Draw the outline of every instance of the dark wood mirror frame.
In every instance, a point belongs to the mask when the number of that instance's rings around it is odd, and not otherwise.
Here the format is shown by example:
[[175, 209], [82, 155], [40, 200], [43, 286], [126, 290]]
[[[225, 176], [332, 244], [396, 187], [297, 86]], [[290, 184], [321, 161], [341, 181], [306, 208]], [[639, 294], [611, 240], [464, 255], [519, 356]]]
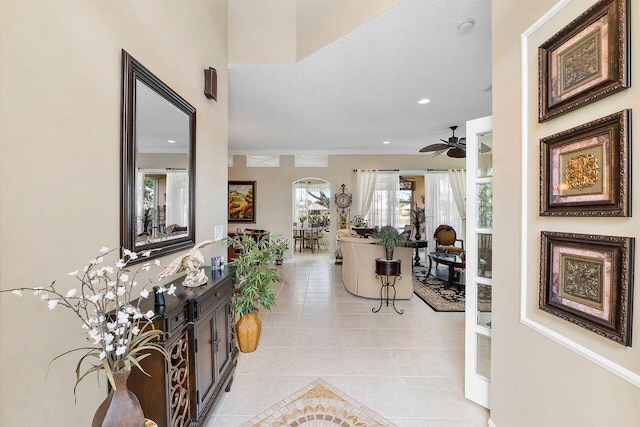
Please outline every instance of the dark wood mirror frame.
[[[122, 100], [121, 123], [121, 208], [120, 231], [121, 247], [136, 252], [151, 250], [151, 256], [138, 258], [140, 262], [153, 258], [156, 258], [192, 247], [195, 243], [195, 142], [196, 110], [181, 97], [128, 53], [122, 49]], [[142, 82], [181, 111], [188, 116], [189, 127], [188, 156], [188, 189], [189, 193], [188, 206], [187, 234], [180, 237], [136, 245], [136, 187], [135, 183], [136, 173], [136, 84], [138, 80]]]

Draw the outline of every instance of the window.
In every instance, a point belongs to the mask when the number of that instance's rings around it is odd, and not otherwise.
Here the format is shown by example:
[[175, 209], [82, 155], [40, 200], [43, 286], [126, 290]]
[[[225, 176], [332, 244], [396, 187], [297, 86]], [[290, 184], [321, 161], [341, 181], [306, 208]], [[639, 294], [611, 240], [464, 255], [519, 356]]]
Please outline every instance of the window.
[[276, 155], [247, 155], [246, 158], [247, 167], [280, 167], [280, 156]]
[[[326, 181], [315, 179], [305, 179], [294, 184], [294, 212], [293, 221], [295, 226], [300, 227], [325, 227], [329, 225], [330, 187]], [[304, 225], [301, 223], [304, 218]]]
[[328, 155], [295, 155], [295, 167], [327, 167], [328, 163]]

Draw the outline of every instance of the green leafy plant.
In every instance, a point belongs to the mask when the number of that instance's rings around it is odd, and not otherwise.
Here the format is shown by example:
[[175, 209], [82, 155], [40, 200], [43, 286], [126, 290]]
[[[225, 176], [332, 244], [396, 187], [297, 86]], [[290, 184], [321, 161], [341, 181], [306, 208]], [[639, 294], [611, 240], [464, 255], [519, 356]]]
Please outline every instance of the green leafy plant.
[[235, 290], [233, 298], [235, 313], [238, 317], [249, 314], [261, 306], [267, 311], [275, 304], [276, 296], [271, 286], [272, 282], [283, 282], [279, 270], [272, 266], [278, 256], [282, 255], [287, 248], [286, 242], [274, 236], [267, 238], [256, 239], [247, 235], [239, 235], [227, 239], [227, 244], [241, 250], [240, 254], [233, 258], [229, 265], [235, 267]]
[[404, 241], [405, 237], [400, 234], [396, 228], [390, 225], [386, 225], [376, 232], [374, 236], [377, 240], [378, 238], [377, 244], [384, 246], [386, 250], [387, 259], [393, 259], [393, 248], [399, 244]]
[[[79, 287], [74, 287], [65, 292], [58, 288], [55, 281], [48, 286], [32, 288], [26, 287], [4, 290], [0, 292], [10, 292], [19, 297], [29, 291], [45, 302], [51, 311], [60, 306], [69, 309], [78, 317], [82, 328], [86, 331], [86, 338], [90, 345], [70, 350], [54, 358], [54, 360], [76, 351], [85, 351], [76, 366], [76, 383], [74, 389], [74, 394], [80, 381], [90, 374], [104, 370], [111, 384], [115, 388], [114, 373], [123, 370], [128, 370], [135, 366], [144, 372], [139, 362], [149, 356], [151, 351], [156, 351], [168, 358], [167, 351], [156, 341], [165, 339], [164, 332], [154, 329], [152, 321], [155, 315], [153, 309], [143, 313], [140, 308], [140, 303], [151, 295], [147, 288], [155, 284], [150, 280], [145, 284], [139, 284], [136, 280], [137, 274], [142, 271], [150, 271], [151, 263], [146, 263], [131, 272], [127, 264], [139, 257], [137, 253], [124, 249], [118, 248], [110, 250], [103, 246], [99, 256], [93, 259], [81, 271], [77, 270], [68, 274], [79, 281]], [[163, 286], [154, 287], [155, 292], [173, 294], [177, 288], [172, 284], [168, 289]], [[105, 263], [105, 258], [110, 253], [123, 254], [111, 265]], [[144, 251], [141, 256], [146, 257], [150, 256], [150, 251]], [[140, 297], [135, 300], [134, 289], [139, 293]], [[97, 362], [89, 362], [93, 358]], [[160, 265], [156, 259], [155, 264]], [[85, 367], [85, 362], [90, 365]]]

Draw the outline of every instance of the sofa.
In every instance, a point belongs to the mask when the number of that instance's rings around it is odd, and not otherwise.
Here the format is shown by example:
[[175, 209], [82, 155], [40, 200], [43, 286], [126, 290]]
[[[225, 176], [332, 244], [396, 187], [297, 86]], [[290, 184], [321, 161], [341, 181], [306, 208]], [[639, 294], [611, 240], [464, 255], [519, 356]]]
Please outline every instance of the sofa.
[[[339, 247], [343, 257], [342, 268], [342, 278], [345, 288], [352, 294], [368, 298], [380, 298], [381, 281], [376, 276], [375, 269], [376, 265], [375, 260], [385, 256], [384, 247], [376, 244], [376, 239], [360, 237], [349, 230], [339, 230], [336, 234]], [[395, 285], [396, 291], [396, 299], [411, 299], [413, 295], [412, 270], [412, 261], [413, 249], [408, 247], [394, 247], [394, 258], [401, 259], [402, 279], [398, 278]]]

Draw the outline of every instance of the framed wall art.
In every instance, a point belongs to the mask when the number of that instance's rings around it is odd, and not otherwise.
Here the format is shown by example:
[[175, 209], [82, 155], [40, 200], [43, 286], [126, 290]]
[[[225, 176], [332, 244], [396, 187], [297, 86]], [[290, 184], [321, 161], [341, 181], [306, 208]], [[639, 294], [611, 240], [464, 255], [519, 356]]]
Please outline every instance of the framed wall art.
[[539, 76], [539, 122], [543, 122], [629, 87], [629, 0], [601, 0], [549, 39], [538, 48]]
[[540, 216], [631, 216], [630, 145], [629, 131], [631, 110], [624, 110], [619, 112], [550, 136], [540, 140]]
[[256, 207], [255, 203], [256, 191], [256, 181], [228, 181], [228, 222], [233, 222], [256, 223]]
[[626, 346], [631, 346], [632, 328], [633, 276], [634, 238], [564, 233], [543, 231], [541, 239], [541, 266], [539, 308], [545, 311]]

